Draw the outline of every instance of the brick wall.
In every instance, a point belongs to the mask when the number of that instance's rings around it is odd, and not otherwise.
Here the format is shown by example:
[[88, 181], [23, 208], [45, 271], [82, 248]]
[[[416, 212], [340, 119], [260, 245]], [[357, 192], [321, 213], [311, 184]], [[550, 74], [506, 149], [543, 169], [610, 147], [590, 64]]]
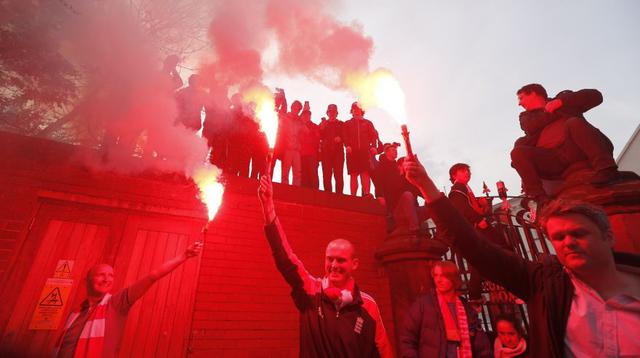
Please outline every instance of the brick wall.
[[[239, 357], [295, 357], [298, 351], [298, 316], [290, 297], [290, 290], [276, 269], [263, 233], [263, 220], [253, 185], [248, 193], [229, 192], [225, 197], [224, 205], [211, 227], [211, 234], [207, 238], [203, 255], [193, 320], [193, 338], [191, 349], [196, 356]], [[353, 242], [360, 258], [360, 266], [357, 272], [357, 280], [362, 290], [372, 295], [379, 304], [388, 333], [393, 333], [390, 298], [387, 281], [373, 256], [376, 247], [384, 238], [384, 217], [375, 210], [364, 212], [344, 210], [340, 206], [349, 208], [349, 202], [362, 200], [328, 195], [334, 199], [333, 207], [315, 206], [308, 202], [308, 198], [318, 194], [306, 190], [278, 186], [275, 192], [276, 210], [293, 249], [305, 265], [308, 271], [315, 275], [322, 275], [325, 245], [332, 239], [345, 238]], [[298, 202], [278, 201], [279, 197], [297, 194]]]

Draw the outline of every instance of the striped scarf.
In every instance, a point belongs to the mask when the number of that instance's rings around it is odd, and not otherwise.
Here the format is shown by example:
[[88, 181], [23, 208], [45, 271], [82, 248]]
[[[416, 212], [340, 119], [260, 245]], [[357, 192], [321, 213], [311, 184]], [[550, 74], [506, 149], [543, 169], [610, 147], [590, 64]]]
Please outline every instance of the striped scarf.
[[524, 338], [520, 338], [520, 340], [515, 348], [509, 348], [504, 346], [500, 340], [497, 336], [494, 342], [494, 358], [507, 358], [516, 357], [526, 352], [526, 341]]
[[454, 319], [446, 301], [438, 292], [437, 297], [445, 327], [446, 337], [448, 341], [460, 342], [457, 353], [457, 358], [472, 358], [472, 353], [467, 315], [465, 308], [461, 301], [458, 297], [455, 297], [455, 305], [457, 321]]
[[329, 281], [327, 277], [322, 279], [322, 288], [325, 295], [335, 304], [337, 309], [340, 309], [354, 301], [353, 292], [355, 288], [355, 280], [351, 277], [344, 289], [340, 289], [335, 287], [331, 287]]
[[[106, 315], [107, 306], [112, 296], [111, 294], [107, 293], [90, 314], [89, 318], [85, 324], [79, 337], [74, 356], [76, 358], [98, 358], [103, 356], [103, 351]], [[56, 356], [65, 335], [72, 324], [79, 316], [81, 312], [73, 312], [68, 318], [62, 334], [56, 348], [54, 356]]]

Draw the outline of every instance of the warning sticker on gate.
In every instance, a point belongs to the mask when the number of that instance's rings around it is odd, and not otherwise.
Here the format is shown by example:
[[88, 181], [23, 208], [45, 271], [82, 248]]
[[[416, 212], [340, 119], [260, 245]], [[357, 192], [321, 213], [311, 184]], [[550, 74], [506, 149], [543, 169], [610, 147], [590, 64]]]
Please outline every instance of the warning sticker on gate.
[[74, 261], [72, 260], [59, 260], [56, 266], [56, 267], [53, 278], [61, 278], [65, 279], [72, 278], [71, 273], [73, 267]]
[[48, 278], [38, 300], [37, 305], [30, 323], [29, 329], [36, 330], [53, 330], [58, 329], [65, 308], [68, 303], [68, 299], [73, 282], [71, 279], [53, 278]]

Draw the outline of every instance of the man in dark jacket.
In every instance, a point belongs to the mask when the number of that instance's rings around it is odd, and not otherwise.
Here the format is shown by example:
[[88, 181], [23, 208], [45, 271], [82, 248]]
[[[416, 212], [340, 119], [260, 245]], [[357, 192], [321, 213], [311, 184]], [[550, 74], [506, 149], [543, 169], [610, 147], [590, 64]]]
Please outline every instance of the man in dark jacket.
[[343, 171], [345, 158], [344, 149], [344, 123], [337, 118], [338, 110], [336, 104], [329, 104], [326, 112], [329, 119], [323, 119], [320, 124], [321, 150], [320, 154], [322, 166], [324, 191], [332, 191], [332, 176], [335, 180], [335, 193], [342, 194], [344, 185]]
[[535, 357], [632, 356], [640, 354], [640, 342], [637, 338], [637, 329], [640, 325], [640, 279], [637, 255], [612, 253], [613, 236], [608, 218], [602, 210], [589, 204], [559, 201], [548, 204], [542, 215], [542, 223], [557, 255], [542, 262], [530, 262], [501, 249], [480, 238], [476, 232], [436, 187], [421, 164], [416, 160], [406, 160], [405, 164], [406, 178], [421, 190], [438, 229], [444, 232], [451, 245], [486, 277], [504, 287], [526, 302], [530, 319], [529, 339], [531, 356]]
[[303, 110], [300, 117], [301, 126], [300, 133], [300, 137], [301, 147], [300, 151], [301, 155], [301, 183], [303, 187], [305, 187], [317, 190], [319, 187], [318, 170], [318, 161], [320, 142], [320, 133], [319, 126], [311, 121], [311, 110]]
[[399, 334], [400, 353], [402, 358], [426, 358], [491, 357], [491, 349], [488, 337], [482, 330], [477, 314], [462, 297], [458, 297], [457, 290], [461, 284], [460, 274], [455, 264], [449, 261], [435, 263], [430, 272], [434, 282], [435, 291], [429, 293], [419, 297], [408, 312], [402, 329]]
[[351, 195], [356, 195], [358, 188], [358, 176], [362, 186], [362, 196], [369, 196], [370, 192], [371, 156], [377, 154], [378, 134], [371, 121], [363, 117], [364, 111], [356, 101], [351, 106], [352, 119], [345, 122], [344, 129], [345, 136], [344, 140], [346, 151], [347, 169], [350, 176], [350, 185]]
[[228, 159], [227, 174], [234, 176], [249, 177], [249, 170], [251, 158], [251, 146], [246, 143], [253, 143], [252, 128], [255, 128], [255, 122], [251, 116], [251, 110], [249, 105], [244, 102], [240, 94], [234, 94], [231, 99], [233, 106], [231, 112], [231, 121], [228, 130], [229, 145], [228, 150]]
[[302, 263], [292, 251], [275, 212], [273, 200], [271, 179], [264, 175], [260, 180], [259, 193], [266, 225], [265, 231], [277, 268], [283, 276], [292, 289], [291, 295], [300, 314], [300, 357], [363, 357], [394, 357], [387, 337], [377, 305], [371, 296], [359, 290], [352, 273], [357, 269], [359, 261], [355, 254], [354, 247], [349, 241], [342, 239], [333, 240], [328, 245], [325, 252], [325, 275], [322, 279], [316, 278], [307, 272]]
[[388, 213], [393, 216], [395, 227], [394, 233], [410, 233], [414, 234], [418, 232], [420, 228], [420, 223], [428, 218], [425, 208], [419, 206], [417, 201], [418, 189], [409, 183], [401, 172], [399, 165], [396, 161], [399, 143], [385, 143], [383, 147], [384, 151], [380, 156], [373, 172], [372, 179], [374, 179], [375, 189], [377, 199], [386, 207]]
[[178, 109], [178, 113], [177, 122], [196, 132], [200, 130], [202, 126], [201, 112], [205, 105], [207, 100], [207, 94], [202, 86], [199, 75], [193, 73], [189, 78], [187, 87], [177, 92], [176, 97], [176, 102]]
[[[468, 184], [471, 178], [471, 174], [470, 165], [463, 163], [456, 163], [449, 169], [450, 180], [453, 184], [448, 196], [452, 203], [481, 236], [489, 240], [493, 243], [507, 250], [511, 250], [505, 239], [504, 235], [493, 227], [485, 215], [485, 208], [478, 198], [476, 198]], [[474, 305], [482, 301], [481, 293], [482, 291], [482, 277], [473, 266], [469, 266], [470, 278], [468, 284], [469, 297]]]
[[536, 84], [528, 84], [517, 91], [519, 104], [526, 110], [520, 114], [520, 124], [526, 135], [517, 140], [511, 153], [512, 165], [521, 176], [525, 193], [541, 202], [547, 202], [547, 195], [543, 188], [541, 178], [554, 179], [561, 177], [565, 170], [574, 163], [587, 160], [595, 173], [590, 182], [594, 185], [603, 185], [628, 177], [638, 177], [626, 172], [618, 172], [613, 155], [613, 146], [610, 140], [599, 130], [586, 121], [582, 114], [602, 103], [602, 94], [594, 89], [585, 89], [575, 92], [567, 90], [560, 92], [554, 99], [549, 99], [543, 86]]

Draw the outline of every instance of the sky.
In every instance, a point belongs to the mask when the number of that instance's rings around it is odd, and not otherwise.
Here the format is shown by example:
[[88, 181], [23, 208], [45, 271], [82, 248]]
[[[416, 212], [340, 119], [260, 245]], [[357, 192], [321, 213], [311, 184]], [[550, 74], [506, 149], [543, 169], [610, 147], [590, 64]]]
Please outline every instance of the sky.
[[[604, 94], [604, 103], [585, 114], [586, 118], [608, 136], [614, 144], [616, 157], [640, 122], [634, 103], [640, 103], [640, 22], [636, 20], [640, 12], [640, 1], [623, 1], [406, 1], [350, 0], [330, 3], [330, 12], [342, 22], [359, 24], [366, 35], [373, 39], [375, 46], [370, 68], [385, 67], [394, 72], [405, 92], [407, 103], [408, 123], [414, 149], [438, 186], [449, 189], [448, 168], [456, 162], [469, 163], [472, 171], [471, 187], [479, 194], [484, 180], [496, 195], [495, 182], [502, 179], [512, 195], [520, 194], [520, 178], [511, 167], [509, 154], [515, 139], [522, 135], [517, 116], [522, 110], [517, 104], [516, 92], [522, 85], [533, 82], [543, 84], [551, 96], [565, 89], [597, 88]], [[341, 119], [347, 121], [350, 103], [356, 99], [347, 92], [333, 91], [301, 77], [292, 78], [279, 75], [267, 75], [265, 81], [269, 86], [286, 88], [290, 103], [293, 99], [310, 100], [314, 123], [319, 121], [330, 102], [338, 104]], [[384, 142], [401, 141], [399, 126], [386, 112], [371, 108], [365, 116], [376, 125]], [[345, 180], [345, 192], [350, 191]]]

